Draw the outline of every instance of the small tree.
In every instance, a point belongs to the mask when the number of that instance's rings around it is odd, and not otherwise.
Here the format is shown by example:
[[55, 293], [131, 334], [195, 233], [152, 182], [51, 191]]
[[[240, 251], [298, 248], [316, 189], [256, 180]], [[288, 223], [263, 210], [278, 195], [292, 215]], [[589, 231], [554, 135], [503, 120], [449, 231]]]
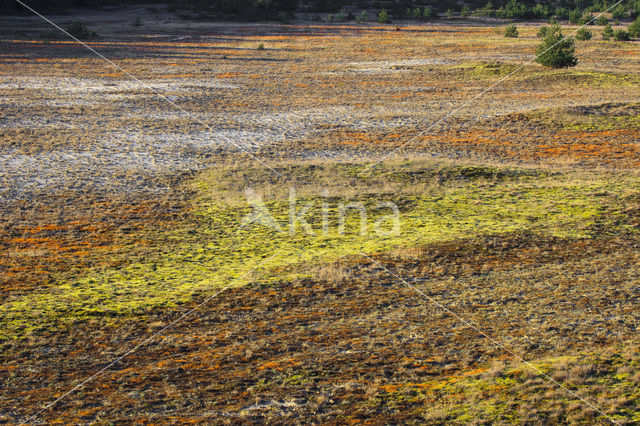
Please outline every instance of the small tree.
[[614, 32], [614, 39], [617, 41], [628, 41], [630, 40], [630, 36], [629, 32], [623, 29], [620, 29]]
[[582, 18], [583, 14], [583, 11], [579, 9], [574, 9], [568, 13], [568, 19], [570, 23], [574, 24], [578, 24]]
[[345, 10], [346, 9], [342, 9], [333, 17], [335, 21], [343, 22], [348, 20], [349, 16]]
[[539, 29], [537, 33], [537, 37], [540, 38], [544, 38], [553, 31], [554, 31], [557, 26], [559, 30], [559, 26], [555, 25], [551, 26], [542, 25]]
[[511, 25], [507, 26], [504, 33], [505, 37], [516, 38], [517, 38], [519, 34], [518, 30], [516, 26], [517, 25]]
[[614, 31], [610, 24], [608, 24], [603, 28], [602, 35], [603, 39], [606, 40], [610, 40], [614, 35]]
[[495, 14], [494, 9], [494, 7], [491, 1], [490, 1], [483, 7], [482, 12], [482, 14], [485, 16], [492, 16]]
[[[553, 19], [565, 20], [569, 18], [569, 11], [566, 9], [562, 7], [557, 7], [555, 10], [555, 18]], [[554, 24], [557, 22], [553, 22]]]
[[554, 29], [549, 31], [541, 44], [536, 47], [536, 61], [544, 66], [555, 68], [571, 67], [577, 65], [577, 59], [575, 55], [575, 44], [573, 39], [568, 37], [564, 37], [559, 27], [550, 27]]
[[617, 20], [623, 19], [627, 17], [628, 15], [628, 9], [626, 8], [621, 4], [612, 10], [612, 19]]
[[608, 20], [604, 15], [600, 15], [595, 21], [596, 25], [601, 26], [605, 26], [608, 24]]
[[379, 11], [378, 16], [378, 22], [381, 23], [389, 23], [391, 22], [391, 18], [389, 16], [388, 12], [384, 9], [383, 9]]
[[591, 31], [586, 28], [580, 28], [576, 33], [576, 40], [584, 41], [592, 39], [593, 35]]
[[640, 37], [640, 19], [637, 19], [636, 21], [629, 25], [628, 30], [631, 37]]
[[72, 25], [68, 27], [66, 31], [71, 35], [76, 38], [81, 40], [91, 38], [89, 37], [94, 37], [97, 35], [95, 31], [90, 30], [80, 21], [75, 21]]
[[421, 19], [422, 15], [422, 12], [420, 8], [417, 7], [413, 9], [409, 8], [408, 8], [405, 13], [407, 17], [413, 18], [416, 19]]

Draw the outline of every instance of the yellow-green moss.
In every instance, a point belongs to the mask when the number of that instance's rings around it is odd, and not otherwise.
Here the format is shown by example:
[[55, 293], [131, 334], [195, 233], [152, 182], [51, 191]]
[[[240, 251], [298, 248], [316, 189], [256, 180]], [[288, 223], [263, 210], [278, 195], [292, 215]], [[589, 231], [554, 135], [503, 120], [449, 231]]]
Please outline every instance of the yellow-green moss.
[[[535, 174], [529, 171], [500, 170], [493, 168], [436, 168], [408, 163], [377, 168], [362, 179], [369, 192], [347, 193], [351, 181], [366, 166], [338, 164], [319, 171], [317, 167], [288, 166], [286, 181], [273, 183], [267, 170], [225, 170], [201, 174], [193, 183], [199, 191], [192, 219], [173, 229], [158, 229], [150, 239], [156, 242], [157, 255], [119, 269], [90, 271], [73, 281], [62, 282], [50, 288], [3, 303], [0, 307], [3, 338], [16, 338], [38, 328], [50, 328], [81, 317], [139, 314], [159, 306], [169, 306], [191, 300], [195, 295], [228, 285], [242, 285], [255, 280], [265, 282], [305, 275], [304, 265], [333, 261], [348, 256], [386, 251], [402, 246], [410, 246], [482, 235], [525, 231], [570, 238], [588, 238], [595, 221], [615, 221], [613, 216], [602, 217], [602, 212], [620, 195], [638, 187], [636, 178], [592, 174], [583, 176]], [[310, 236], [302, 232], [292, 235], [287, 234], [289, 208], [286, 189], [294, 181], [306, 179], [315, 176], [331, 177], [335, 187], [319, 186], [329, 190], [329, 199], [308, 189], [301, 192], [298, 204], [314, 203], [316, 211], [307, 217], [318, 235]], [[284, 190], [265, 200], [273, 216], [283, 229], [281, 233], [260, 225], [241, 226], [243, 217], [252, 211], [239, 192], [247, 184], [258, 184], [265, 188], [275, 185]], [[398, 235], [380, 236], [372, 232], [372, 224], [390, 211], [373, 209], [379, 201], [390, 201], [400, 205], [401, 231]], [[366, 206], [368, 234], [360, 237], [357, 214], [348, 213], [344, 235], [338, 234], [337, 211], [339, 202], [345, 203], [358, 201]], [[320, 208], [325, 201], [330, 205], [330, 232], [322, 234]], [[390, 181], [394, 175], [396, 187], [386, 187], [381, 183]]]

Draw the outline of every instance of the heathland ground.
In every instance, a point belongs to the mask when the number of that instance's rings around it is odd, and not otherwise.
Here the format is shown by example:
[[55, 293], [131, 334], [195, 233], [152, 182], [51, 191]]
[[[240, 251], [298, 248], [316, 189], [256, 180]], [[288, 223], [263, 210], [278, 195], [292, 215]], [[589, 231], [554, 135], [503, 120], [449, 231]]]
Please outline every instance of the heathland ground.
[[[0, 421], [84, 423], [253, 422], [577, 423], [640, 422], [640, 359], [638, 333], [640, 306], [639, 43], [594, 39], [577, 42], [578, 67], [553, 71], [532, 63], [540, 22], [519, 25], [519, 38], [505, 38], [499, 22], [476, 19], [395, 25], [296, 22], [286, 25], [186, 21], [142, 8], [82, 16], [83, 22], [99, 34], [86, 43], [121, 68], [117, 68], [74, 41], [50, 36], [51, 28], [36, 18], [3, 18], [0, 45], [0, 224], [0, 326]], [[247, 187], [260, 197], [284, 232], [242, 221], [253, 210], [245, 196]], [[286, 232], [292, 187], [300, 205], [311, 205], [307, 219], [315, 234]], [[371, 231], [386, 211], [375, 206], [390, 202], [399, 208], [400, 233], [385, 235]], [[349, 214], [340, 233], [339, 209], [356, 202], [368, 211], [362, 236], [358, 213]], [[106, 366], [110, 367], [81, 388], [74, 387]], [[74, 388], [74, 392], [41, 413], [41, 409]], [[69, 16], [53, 16], [54, 22], [72, 23]], [[143, 16], [143, 25], [129, 25], [135, 15]], [[135, 352], [109, 365], [143, 342]]]

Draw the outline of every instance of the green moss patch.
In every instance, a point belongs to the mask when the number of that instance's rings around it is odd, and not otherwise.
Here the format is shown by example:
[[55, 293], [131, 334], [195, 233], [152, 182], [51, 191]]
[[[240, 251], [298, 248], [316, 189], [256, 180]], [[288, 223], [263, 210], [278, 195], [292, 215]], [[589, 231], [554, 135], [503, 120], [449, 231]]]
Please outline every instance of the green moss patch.
[[[600, 229], [625, 226], [610, 211], [619, 198], [638, 187], [638, 177], [594, 173], [577, 175], [482, 167], [445, 166], [441, 164], [403, 163], [381, 166], [358, 178], [366, 164], [287, 165], [280, 168], [283, 178], [275, 179], [274, 174], [261, 168], [225, 168], [200, 174], [192, 183], [199, 193], [194, 202], [191, 219], [172, 229], [157, 229], [145, 237], [153, 244], [149, 256], [120, 269], [92, 270], [72, 281], [65, 281], [44, 290], [6, 301], [0, 307], [3, 338], [18, 338], [36, 330], [51, 329], [84, 317], [141, 315], [149, 310], [188, 302], [196, 296], [229, 285], [241, 285], [258, 280], [266, 282], [304, 276], [311, 265], [359, 255], [476, 236], [525, 231], [568, 238], [591, 238], [596, 223]], [[244, 191], [248, 186], [259, 194], [281, 231], [245, 220], [254, 211], [245, 198]], [[296, 212], [309, 205], [305, 218], [314, 232], [310, 236], [299, 223], [294, 233], [289, 233], [290, 187], [296, 187]], [[392, 209], [382, 202], [399, 206], [399, 233], [376, 233], [393, 230]], [[367, 218], [361, 223], [361, 212], [354, 208], [347, 209], [343, 223], [339, 219], [340, 209], [359, 204]]]

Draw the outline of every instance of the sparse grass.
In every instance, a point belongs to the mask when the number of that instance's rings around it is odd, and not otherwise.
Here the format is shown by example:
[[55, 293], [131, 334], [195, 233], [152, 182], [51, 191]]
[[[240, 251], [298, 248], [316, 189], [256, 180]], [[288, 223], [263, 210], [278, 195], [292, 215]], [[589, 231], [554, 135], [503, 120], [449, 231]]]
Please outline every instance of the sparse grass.
[[[640, 84], [640, 76], [633, 73], [609, 73], [586, 70], [570, 69], [562, 69], [541, 71], [532, 67], [526, 67], [509, 78], [522, 84], [528, 83], [561, 85], [567, 87], [574, 87], [578, 86], [582, 88], [591, 87], [603, 87], [601, 88], [620, 86], [634, 87]], [[465, 72], [465, 75], [470, 75], [479, 78], [499, 79], [499, 78], [512, 73], [519, 68], [518, 65], [498, 62], [490, 63], [468, 64], [457, 67]]]
[[600, 423], [607, 421], [597, 411], [547, 379], [542, 374], [549, 376], [583, 399], [597, 406], [614, 421], [630, 424], [640, 421], [640, 415], [635, 409], [640, 403], [640, 395], [637, 391], [637, 385], [626, 371], [638, 365], [637, 359], [619, 356], [624, 347], [612, 352], [586, 352], [571, 356], [532, 361], [530, 366], [526, 364], [497, 362], [486, 373], [473, 373], [452, 377], [442, 384], [436, 381], [419, 384], [420, 389], [429, 389], [420, 393], [420, 399], [430, 406], [423, 412], [424, 419], [435, 422], [464, 423], [469, 421], [497, 423], [517, 423], [542, 421], [561, 422], [569, 421], [574, 424]]
[[636, 104], [606, 104], [600, 105], [577, 107], [561, 108], [532, 112], [527, 115], [535, 122], [559, 128], [577, 130], [590, 130], [601, 131], [619, 129], [640, 129], [640, 120], [638, 113], [640, 106]]

